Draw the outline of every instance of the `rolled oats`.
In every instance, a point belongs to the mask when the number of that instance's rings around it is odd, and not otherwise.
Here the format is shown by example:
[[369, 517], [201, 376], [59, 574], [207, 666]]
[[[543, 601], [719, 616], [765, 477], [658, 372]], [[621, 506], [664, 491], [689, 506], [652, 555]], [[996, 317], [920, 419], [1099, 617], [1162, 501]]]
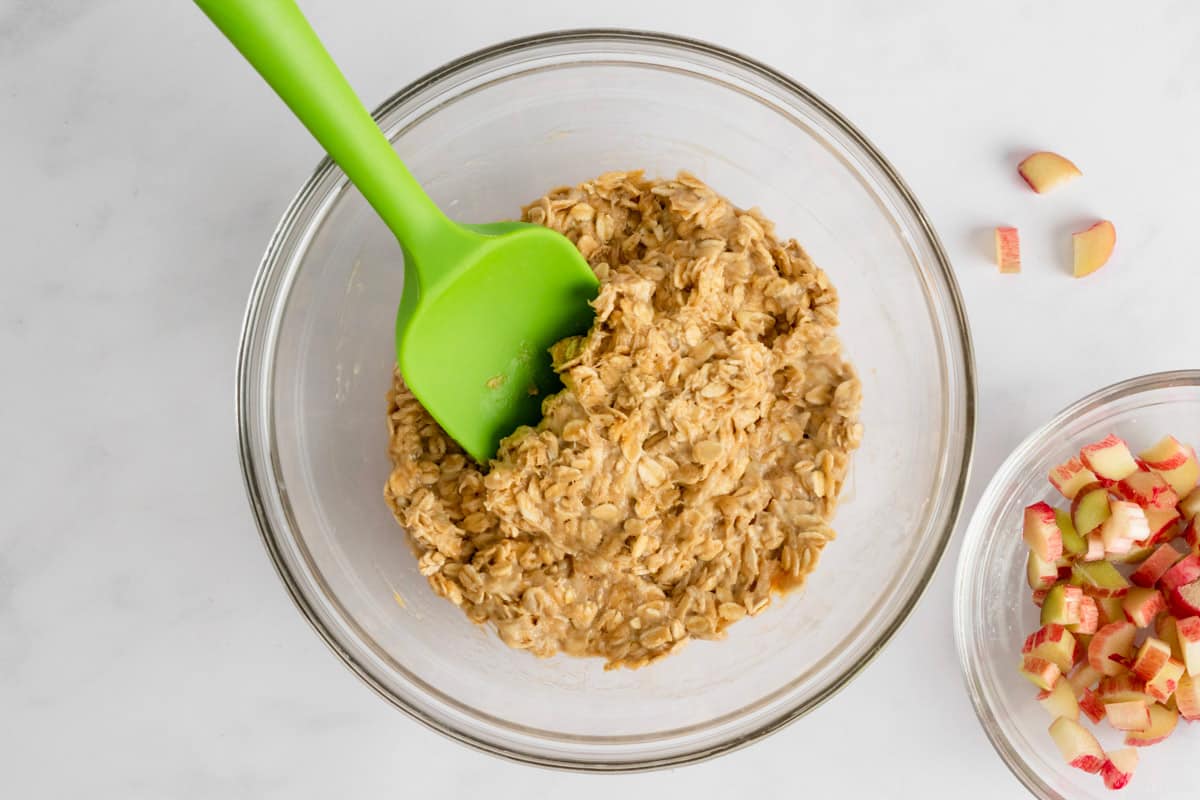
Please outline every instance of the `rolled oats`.
[[758, 210], [739, 210], [695, 177], [685, 173], [672, 180], [647, 180], [638, 172], [610, 172], [575, 187], [557, 189], [525, 208], [523, 219], [561, 231], [575, 243], [601, 279], [592, 331], [560, 342], [550, 351], [567, 389], [543, 401], [544, 420], [535, 428], [522, 428], [503, 441], [488, 472], [466, 459], [407, 390], [397, 372], [389, 403], [391, 473], [384, 496], [415, 547], [420, 567], [434, 591], [460, 606], [474, 622], [490, 622], [505, 643], [543, 657], [561, 653], [605, 658], [607, 667], [638, 667], [676, 651], [690, 638], [719, 639], [728, 625], [767, 607], [771, 594], [800, 586], [834, 535], [829, 523], [862, 429], [857, 419], [862, 389], [836, 338], [837, 294], [828, 279], [794, 240], [780, 241]]

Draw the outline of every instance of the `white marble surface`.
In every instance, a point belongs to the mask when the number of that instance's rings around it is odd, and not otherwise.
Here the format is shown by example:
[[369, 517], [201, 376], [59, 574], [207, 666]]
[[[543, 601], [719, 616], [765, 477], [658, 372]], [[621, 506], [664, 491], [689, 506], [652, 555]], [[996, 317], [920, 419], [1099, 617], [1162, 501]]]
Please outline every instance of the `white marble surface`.
[[[955, 797], [1022, 797], [975, 722], [959, 680], [949, 621], [955, 544], [915, 615], [886, 652], [832, 703], [767, 741], [705, 765], [648, 775], [599, 778], [534, 770], [494, 760], [429, 733], [373, 696], [330, 654], [295, 612], [270, 567], [247, 511], [234, 446], [231, 383], [239, 322], [254, 266], [278, 217], [319, 156], [316, 147], [187, 1], [0, 0], [0, 149], [6, 188], [0, 195], [0, 357], [5, 365], [0, 426], [0, 794], [6, 797], [183, 798], [670, 796]], [[369, 104], [464, 50], [539, 30], [592, 25], [661, 29], [712, 40], [781, 67], [839, 107], [887, 154], [924, 202], [955, 263], [974, 330], [980, 378], [978, 450], [970, 501], [1011, 446], [1058, 408], [1098, 386], [1142, 372], [1196, 365], [1200, 345], [1195, 220], [1200, 173], [1200, 9], [1193, 3], [1055, 2], [649, 2], [541, 3], [528, 15], [480, 1], [306, 0], [304, 7]], [[1096, 214], [1117, 221], [1120, 251], [1104, 272], [1078, 284], [1065, 274], [1069, 229]], [[1040, 146], [1063, 150], [1084, 167], [1086, 180], [1054, 196], [1034, 197], [1013, 176], [1014, 154]], [[999, 277], [987, 259], [991, 225], [1020, 225], [1027, 268], [1021, 277]]]

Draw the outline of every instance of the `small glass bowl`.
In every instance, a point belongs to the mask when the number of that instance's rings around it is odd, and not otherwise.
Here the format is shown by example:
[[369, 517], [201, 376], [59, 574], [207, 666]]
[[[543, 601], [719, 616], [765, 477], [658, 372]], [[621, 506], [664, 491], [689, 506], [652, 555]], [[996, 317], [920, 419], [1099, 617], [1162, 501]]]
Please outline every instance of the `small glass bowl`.
[[[969, 692], [977, 714], [993, 746], [1018, 779], [1036, 796], [1049, 800], [1080, 800], [1113, 797], [1098, 775], [1087, 774], [1064, 763], [1047, 730], [1051, 720], [1035, 699], [1037, 691], [1018, 671], [1019, 655], [1025, 637], [1039, 627], [1039, 613], [1031, 600], [1025, 574], [1027, 548], [1021, 537], [1023, 508], [1042, 500], [1062, 508], [1064, 502], [1046, 479], [1051, 468], [1077, 453], [1083, 446], [1112, 432], [1126, 440], [1135, 451], [1151, 445], [1168, 433], [1187, 443], [1200, 442], [1200, 370], [1155, 373], [1116, 384], [1079, 400], [1031, 435], [1010, 455], [988, 485], [967, 529], [958, 565], [955, 593], [955, 623], [958, 648]], [[1164, 800], [1200, 797], [1200, 773], [1194, 767], [1200, 733], [1182, 722], [1169, 740], [1142, 750], [1140, 767], [1119, 797]], [[1091, 726], [1106, 749], [1124, 747], [1121, 737], [1107, 725]]]
[[689, 169], [743, 207], [758, 205], [785, 236], [796, 237], [830, 276], [841, 294], [842, 341], [863, 378], [865, 436], [834, 524], [839, 533], [802, 591], [778, 600], [766, 612], [733, 625], [725, 642], [692, 642], [683, 652], [641, 670], [604, 671], [599, 659], [539, 659], [507, 647], [430, 589], [381, 495], [388, 473], [385, 397], [392, 378], [394, 318], [402, 284], [402, 255], [394, 239], [337, 168], [325, 161], [295, 199], [269, 245], [247, 308], [237, 379], [241, 456], [250, 500], [268, 550], [297, 607], [344, 662], [382, 697], [437, 731], [491, 753], [547, 766], [600, 771], [647, 769], [695, 761], [745, 745], [812, 710], [852, 679], [898, 630], [931, 577], [962, 508], [975, 414], [973, 360], [959, 294], [944, 253], [915, 199], [878, 152], [839, 114], [792, 80], [741, 56], [705, 44], [661, 35], [619, 31], [574, 31], [509, 42], [463, 58], [411, 84], [377, 110], [376, 119], [436, 202], [464, 223], [506, 219], [554, 186], [577, 183], [606, 171], [636, 168], [664, 177]]

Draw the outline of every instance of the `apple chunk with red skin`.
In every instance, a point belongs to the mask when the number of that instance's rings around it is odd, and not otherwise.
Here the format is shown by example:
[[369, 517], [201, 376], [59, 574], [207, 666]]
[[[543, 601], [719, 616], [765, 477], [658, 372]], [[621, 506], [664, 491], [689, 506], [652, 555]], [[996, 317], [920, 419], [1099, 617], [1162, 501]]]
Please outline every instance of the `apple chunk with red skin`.
[[1115, 226], [1107, 219], [1094, 224], [1086, 229], [1072, 234], [1073, 248], [1073, 275], [1077, 278], [1085, 277], [1097, 271], [1107, 263], [1116, 245], [1116, 235]]
[[1193, 448], [1186, 446], [1171, 436], [1166, 436], [1154, 445], [1140, 453], [1139, 457], [1148, 468], [1162, 476], [1179, 497], [1184, 497], [1195, 488], [1200, 477], [1200, 463]]
[[1078, 167], [1068, 159], [1056, 153], [1048, 151], [1038, 151], [1027, 157], [1018, 164], [1018, 172], [1028, 185], [1037, 193], [1045, 193], [1082, 175]]
[[1138, 749], [1131, 747], [1107, 753], [1107, 759], [1101, 770], [1101, 775], [1106, 787], [1111, 790], [1120, 790], [1129, 784], [1138, 764], [1139, 758]]
[[1131, 655], [1137, 628], [1132, 623], [1123, 620], [1103, 626], [1093, 637], [1088, 648], [1088, 662], [1096, 670], [1107, 676], [1117, 675], [1126, 670], [1126, 665]]
[[1103, 750], [1093, 734], [1076, 721], [1061, 716], [1050, 725], [1049, 732], [1064, 759], [1069, 765], [1091, 773], [1098, 773], [1107, 759]]

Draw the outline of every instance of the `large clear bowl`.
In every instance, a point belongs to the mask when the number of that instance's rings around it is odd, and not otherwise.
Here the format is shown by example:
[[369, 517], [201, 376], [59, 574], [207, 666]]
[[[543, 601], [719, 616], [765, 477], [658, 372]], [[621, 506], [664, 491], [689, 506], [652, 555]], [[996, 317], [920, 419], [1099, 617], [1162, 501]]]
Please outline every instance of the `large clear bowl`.
[[[1063, 500], [1046, 480], [1050, 469], [1088, 444], [1114, 432], [1138, 451], [1170, 433], [1186, 443], [1200, 443], [1200, 370], [1151, 374], [1103, 389], [1070, 406], [1029, 437], [1006, 460], [985, 491], [967, 529], [958, 564], [955, 605], [956, 639], [969, 691], [978, 716], [995, 749], [1015, 775], [1035, 795], [1046, 800], [1083, 800], [1113, 796], [1099, 777], [1065, 765], [1047, 730], [1051, 720], [1035, 700], [1036, 690], [1017, 671], [1020, 650], [1026, 636], [1039, 627], [1038, 609], [1032, 605], [1025, 575], [1027, 549], [1020, 534], [1024, 507], [1041, 500], [1062, 506]], [[1141, 763], [1132, 781], [1119, 795], [1123, 800], [1200, 798], [1200, 773], [1194, 767], [1200, 732], [1182, 723], [1169, 740], [1141, 751]], [[1093, 727], [1105, 748], [1122, 748], [1121, 737], [1106, 725]]]
[[840, 534], [802, 593], [782, 599], [764, 614], [733, 626], [726, 641], [691, 643], [682, 653], [639, 671], [604, 671], [600, 660], [540, 659], [510, 649], [429, 589], [381, 495], [388, 470], [384, 411], [393, 361], [393, 323], [403, 275], [400, 249], [340, 170], [325, 161], [299, 193], [269, 245], [248, 309], [237, 378], [241, 453], [252, 506], [271, 556], [299, 608], [344, 662], [379, 694], [430, 727], [491, 753], [549, 766], [609, 771], [642, 769], [695, 761], [744, 745], [809, 712], [843, 686], [880, 650], [912, 610], [947, 544], [963, 498], [973, 438], [974, 378], [970, 344], [957, 287], [936, 236], [909, 191], [873, 147], [833, 109], [791, 80], [743, 57], [698, 42], [634, 32], [580, 30], [511, 42], [465, 57], [413, 83], [383, 105], [375, 116], [415, 175], [450, 215], [468, 223], [515, 217], [521, 206], [551, 189], [611, 170], [639, 168], [664, 177], [689, 169], [742, 206], [758, 206], [828, 271], [842, 295], [843, 340], [863, 379], [865, 438], [835, 524]]

